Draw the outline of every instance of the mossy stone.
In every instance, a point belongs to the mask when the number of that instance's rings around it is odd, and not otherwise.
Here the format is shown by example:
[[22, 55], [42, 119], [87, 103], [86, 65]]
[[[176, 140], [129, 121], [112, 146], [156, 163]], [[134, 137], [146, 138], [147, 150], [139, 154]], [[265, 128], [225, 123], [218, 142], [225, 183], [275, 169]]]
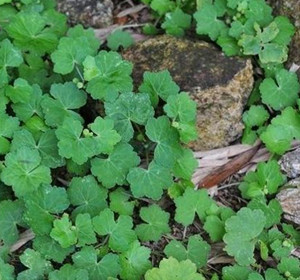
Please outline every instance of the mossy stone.
[[193, 99], [197, 102], [197, 116], [198, 140], [192, 143], [191, 147], [195, 150], [204, 150], [226, 146], [240, 137], [243, 130], [242, 117], [243, 110], [253, 86], [253, 73], [251, 61], [249, 60], [237, 57], [227, 57], [213, 44], [197, 40], [177, 38], [164, 35], [154, 37], [138, 43], [124, 52], [122, 57], [134, 63], [133, 76], [136, 88], [142, 81], [142, 76], [145, 71], [160, 71], [165, 69], [169, 70], [174, 80], [180, 87], [182, 91], [188, 92]]

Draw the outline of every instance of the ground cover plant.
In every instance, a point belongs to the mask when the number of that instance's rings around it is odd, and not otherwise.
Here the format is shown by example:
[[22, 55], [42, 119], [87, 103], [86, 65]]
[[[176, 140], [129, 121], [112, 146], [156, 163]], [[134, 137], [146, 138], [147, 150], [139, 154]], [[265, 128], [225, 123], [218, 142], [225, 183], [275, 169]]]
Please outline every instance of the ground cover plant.
[[[142, 84], [134, 90], [131, 76], [132, 64], [122, 58], [116, 51], [133, 43], [125, 32], [117, 31], [109, 37], [107, 46], [101, 44], [91, 29], [85, 29], [81, 26], [67, 27], [66, 17], [54, 10], [55, 4], [52, 0], [0, 0], [0, 279], [100, 280], [113, 279], [158, 279], [289, 280], [300, 279], [300, 262], [289, 254], [300, 244], [300, 232], [291, 225], [282, 222], [282, 212], [279, 202], [273, 198], [287, 178], [281, 173], [276, 159], [289, 149], [292, 139], [300, 139], [299, 84], [296, 74], [285, 69], [283, 63], [287, 60], [289, 44], [295, 29], [286, 17], [272, 17], [272, 9], [262, 0], [173, 1], [169, 0], [143, 0], [151, 7], [159, 25], [149, 24], [143, 27], [145, 33], [165, 32], [175, 36], [183, 36], [185, 32], [195, 32], [202, 37], [216, 42], [227, 55], [253, 56], [253, 60], [264, 72], [264, 78], [259, 80], [248, 102], [249, 108], [244, 115], [245, 130], [242, 142], [253, 143], [258, 137], [274, 155], [270, 161], [259, 164], [256, 171], [247, 174], [239, 188], [247, 204], [237, 211], [217, 204], [204, 189], [196, 189], [190, 180], [197, 164], [192, 152], [186, 145], [197, 137], [195, 126], [196, 104], [175, 84], [167, 70], [156, 73], [145, 72]], [[212, 248], [216, 244], [224, 244], [224, 251], [235, 263], [214, 267], [210, 264]], [[16, 252], [11, 247], [28, 228], [36, 236]], [[173, 233], [179, 229], [181, 234]]]

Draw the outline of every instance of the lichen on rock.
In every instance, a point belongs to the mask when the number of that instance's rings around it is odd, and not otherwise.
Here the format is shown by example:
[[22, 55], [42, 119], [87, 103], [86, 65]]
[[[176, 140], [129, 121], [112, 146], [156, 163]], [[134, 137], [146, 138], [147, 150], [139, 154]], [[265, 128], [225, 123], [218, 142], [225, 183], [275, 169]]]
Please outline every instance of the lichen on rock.
[[134, 66], [133, 73], [133, 78], [137, 86], [141, 83], [144, 71], [160, 71], [165, 69], [169, 70], [175, 82], [180, 86], [181, 90], [189, 93], [192, 99], [197, 102], [197, 118], [198, 140], [192, 143], [191, 147], [195, 150], [204, 150], [226, 146], [240, 137], [243, 130], [242, 117], [243, 110], [253, 86], [253, 74], [251, 61], [246, 59], [235, 57], [227, 57], [213, 44], [197, 40], [189, 39], [181, 39], [163, 35], [165, 36], [157, 36], [138, 43], [124, 52], [123, 57], [128, 60], [133, 62]]
[[113, 22], [113, 8], [114, 6], [112, 0], [57, 0], [57, 6], [58, 10], [68, 16], [68, 20], [71, 25], [81, 24], [86, 27], [102, 28], [111, 25]]
[[289, 221], [295, 224], [300, 225], [300, 179], [298, 178], [299, 179], [294, 179], [293, 181], [286, 184], [287, 188], [282, 190], [278, 193], [276, 197], [279, 202], [280, 202], [283, 212], [284, 218]]

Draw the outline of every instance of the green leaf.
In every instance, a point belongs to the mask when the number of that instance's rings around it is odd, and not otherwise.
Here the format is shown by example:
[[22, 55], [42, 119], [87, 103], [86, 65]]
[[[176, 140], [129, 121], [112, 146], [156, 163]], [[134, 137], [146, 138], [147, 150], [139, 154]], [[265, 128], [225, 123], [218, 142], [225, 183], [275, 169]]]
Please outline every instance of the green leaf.
[[8, 102], [9, 104], [9, 100], [5, 95], [5, 87], [1, 87], [3, 88], [0, 88], [0, 111], [3, 112], [1, 113], [6, 112], [7, 106]]
[[185, 143], [189, 142], [196, 139], [198, 135], [196, 128], [196, 103], [189, 97], [187, 93], [183, 92], [178, 95], [173, 95], [168, 98], [167, 103], [164, 107], [164, 111], [167, 113], [168, 117], [172, 118], [172, 126], [176, 128], [180, 135], [180, 140]]
[[[166, 234], [170, 232], [170, 228], [168, 224], [170, 216], [170, 214], [162, 210], [158, 205], [154, 204], [148, 207], [142, 207], [140, 211], [140, 217], [145, 223], [139, 224], [137, 225], [135, 230], [138, 236], [141, 241], [158, 241], [164, 233], [165, 234]], [[156, 218], [159, 217], [159, 219]]]
[[150, 270], [148, 270], [145, 276], [145, 280], [157, 280], [161, 279], [168, 280], [178, 280], [182, 279], [197, 280], [204, 280], [204, 278], [201, 274], [197, 273], [197, 269], [195, 264], [194, 264], [189, 260], [187, 260], [179, 262], [175, 259], [171, 257], [167, 259], [163, 259], [160, 263], [159, 268], [154, 268]]
[[14, 85], [12, 86], [7, 86], [5, 92], [6, 96], [10, 98], [10, 100], [14, 103], [28, 103], [31, 98], [33, 90], [31, 86], [29, 85], [27, 81], [21, 78], [19, 78], [14, 81]]
[[67, 160], [66, 163], [66, 167], [68, 172], [73, 175], [79, 176], [83, 176], [87, 174], [89, 172], [90, 168], [90, 161], [87, 162], [81, 165], [78, 164], [71, 160]]
[[218, 215], [210, 215], [206, 217], [205, 222], [203, 227], [208, 234], [209, 234], [210, 238], [213, 242], [221, 241], [222, 240], [225, 233], [225, 223], [227, 219], [228, 219], [236, 213], [230, 208], [226, 208], [222, 207], [224, 208], [219, 208]]
[[267, 110], [261, 105], [252, 105], [249, 110], [244, 113], [243, 116], [243, 120], [246, 126], [251, 127], [251, 128], [255, 126], [261, 126], [268, 120], [270, 116]]
[[121, 271], [120, 276], [125, 280], [139, 280], [146, 272], [146, 271], [152, 267], [150, 260], [149, 262], [150, 254], [150, 249], [140, 245], [140, 244], [137, 240], [132, 243], [131, 244], [129, 250], [124, 253], [120, 256]]
[[271, 78], [266, 78], [260, 85], [260, 91], [262, 95], [262, 101], [276, 110], [281, 110], [288, 106], [295, 105], [298, 98], [298, 94], [300, 91], [300, 86], [297, 77], [296, 73], [290, 72], [287, 70], [283, 69], [275, 74], [275, 80]]
[[[97, 177], [99, 181], [103, 184], [103, 186], [107, 188], [111, 188], [118, 184], [118, 185], [122, 185], [126, 182], [126, 178], [128, 173], [130, 169], [136, 166], [141, 162], [137, 154], [133, 151], [133, 147], [128, 144], [122, 143], [118, 143], [115, 147], [113, 151], [109, 154], [107, 158], [95, 158], [91, 160], [91, 166], [92, 164], [91, 170], [93, 175]], [[106, 171], [109, 170], [109, 172]]]
[[142, 30], [143, 34], [148, 35], [154, 35], [158, 34], [158, 28], [152, 23], [147, 23], [143, 26]]
[[236, 261], [239, 265], [246, 266], [255, 263], [255, 259], [253, 258], [255, 245], [257, 240], [256, 239], [260, 234], [265, 226], [266, 222], [266, 219], [263, 212], [260, 210], [251, 210], [248, 208], [243, 208], [238, 211], [236, 215], [228, 219], [225, 224], [226, 233], [223, 238], [224, 242], [226, 243], [225, 250], [229, 255], [234, 257]]
[[132, 122], [141, 125], [145, 125], [149, 118], [154, 117], [154, 111], [150, 101], [149, 96], [145, 93], [134, 93], [130, 92], [120, 94], [118, 98], [113, 102], [105, 102], [105, 111], [108, 117], [114, 120], [116, 129], [121, 136], [123, 141], [127, 142], [133, 137], [134, 131], [132, 124]]
[[233, 37], [226, 35], [222, 35], [224, 36], [220, 36], [217, 40], [217, 44], [221, 47], [223, 52], [228, 56], [232, 56], [241, 55], [241, 50], [236, 39], [232, 38]]
[[96, 53], [95, 49], [90, 47], [89, 43], [88, 38], [82, 36], [80, 37], [64, 37], [60, 39], [58, 46], [56, 51], [51, 54], [51, 58], [54, 63], [54, 72], [59, 73], [65, 75], [72, 72], [75, 67], [81, 66], [87, 55], [94, 56]]
[[7, 72], [7, 68], [14, 67], [18, 67], [23, 61], [22, 55], [19, 49], [17, 49], [7, 38], [0, 43], [0, 87], [8, 83], [9, 79], [9, 76]]
[[36, 115], [43, 118], [43, 113], [41, 105], [41, 102], [43, 98], [41, 88], [37, 85], [36, 84], [32, 86], [32, 92], [31, 97], [29, 101], [25, 103], [22, 103], [12, 104], [12, 107], [14, 112], [19, 119], [24, 122], [28, 121], [33, 115]]
[[172, 199], [174, 199], [178, 197], [183, 195], [184, 191], [188, 188], [194, 188], [194, 185], [192, 181], [180, 180], [180, 181], [173, 183], [168, 189], [168, 196]]
[[4, 155], [10, 152], [11, 148], [11, 145], [9, 140], [8, 139], [12, 138], [14, 132], [18, 130], [19, 128], [19, 121], [17, 118], [13, 117], [1, 112], [0, 115], [0, 121], [1, 125], [0, 130], [0, 155]]
[[282, 111], [282, 114], [272, 119], [272, 124], [268, 126], [267, 130], [260, 135], [262, 140], [270, 151], [278, 154], [282, 154], [290, 148], [291, 142], [293, 138], [300, 139], [300, 116], [298, 112], [290, 107], [288, 107]]
[[295, 245], [299, 245], [300, 243], [300, 232], [291, 225], [283, 223], [282, 222], [282, 226], [284, 233], [286, 233], [289, 237], [294, 243]]
[[42, 55], [46, 53], [52, 52], [56, 47], [58, 41], [57, 36], [50, 28], [46, 28], [47, 22], [45, 18], [36, 12], [27, 10], [18, 13], [12, 20], [10, 24], [6, 27], [6, 31], [7, 31], [10, 37], [14, 39], [14, 44], [18, 47], [24, 51], [28, 51]]
[[53, 225], [54, 226], [50, 233], [50, 236], [61, 245], [62, 248], [67, 248], [77, 243], [77, 236], [76, 227], [73, 226], [69, 219], [69, 215], [65, 213], [64, 213], [61, 219], [58, 219], [54, 220]]
[[210, 251], [210, 245], [205, 241], [204, 241], [200, 235], [194, 235], [190, 237], [189, 238], [187, 248], [180, 242], [176, 240], [173, 240], [165, 247], [164, 252], [169, 259], [169, 257], [173, 257], [175, 258], [179, 261], [187, 260], [188, 259], [194, 263], [195, 264], [196, 264], [198, 269], [206, 265]]
[[273, 153], [275, 153], [281, 155], [285, 153], [290, 148], [293, 137], [292, 133], [289, 130], [289, 129], [283, 126], [269, 125], [266, 130], [261, 134], [260, 138], [265, 145], [266, 145], [267, 149]]
[[174, 11], [166, 14], [165, 16], [165, 20], [162, 25], [162, 28], [165, 29], [167, 34], [175, 36], [183, 36], [186, 29], [190, 28], [191, 24], [191, 16], [188, 14], [184, 13], [181, 9], [177, 7]]
[[234, 20], [231, 24], [231, 26], [228, 32], [228, 34], [238, 40], [243, 35], [241, 34], [250, 35], [255, 35], [254, 25], [255, 19], [249, 19], [245, 21], [247, 22], [242, 22], [239, 20]]
[[284, 16], [277, 16], [274, 20], [279, 30], [279, 32], [273, 41], [274, 42], [280, 45], [288, 45], [290, 42], [295, 32], [295, 28], [288, 18]]
[[158, 104], [159, 98], [159, 96], [162, 100], [167, 101], [168, 97], [172, 95], [177, 95], [179, 92], [179, 88], [177, 84], [173, 81], [171, 76], [168, 70], [164, 70], [159, 72], [153, 73], [146, 71], [143, 75], [143, 83], [140, 85], [139, 90], [141, 92], [146, 93], [150, 96], [151, 103], [155, 108]]
[[[19, 236], [17, 225], [22, 225], [23, 223], [23, 218], [24, 208], [23, 203], [19, 200], [12, 201], [10, 200], [5, 200], [0, 202], [0, 240], [2, 240], [3, 241], [5, 245], [10, 245], [17, 241], [17, 240]], [[1, 263], [1, 259], [0, 257], [0, 261]], [[1, 272], [0, 275], [1, 277]]]
[[228, 28], [225, 23], [221, 20], [218, 19], [218, 12], [216, 6], [215, 6], [211, 4], [207, 3], [203, 5], [201, 9], [197, 11], [194, 15], [195, 20], [196, 18], [197, 25], [196, 30], [197, 34], [202, 35], [207, 35], [209, 36], [211, 40], [215, 41], [220, 35], [222, 35], [226, 34]]
[[54, 83], [59, 83], [63, 82], [62, 77], [63, 76], [53, 73], [52, 68], [52, 64], [50, 64], [48, 60], [45, 60], [36, 53], [30, 53], [25, 55], [25, 62], [19, 66], [19, 76], [27, 81], [31, 84], [36, 84], [40, 86], [43, 90], [48, 92], [50, 87]]
[[132, 228], [133, 224], [131, 216], [120, 215], [117, 221], [114, 220], [114, 213], [108, 208], [99, 213], [99, 215], [93, 218], [93, 222], [94, 228], [97, 234], [104, 236], [108, 235], [109, 237], [108, 245], [113, 251], [120, 252], [124, 252], [128, 250], [130, 244], [136, 239], [136, 235]]
[[81, 137], [83, 131], [83, 127], [79, 121], [69, 117], [64, 120], [63, 125], [59, 127], [56, 131], [56, 135], [58, 139], [58, 144], [59, 152], [60, 156], [64, 157], [68, 159], [72, 159], [76, 163], [80, 165], [88, 161], [88, 159], [95, 155], [96, 155], [96, 149], [95, 140], [90, 137]]
[[0, 136], [7, 138], [12, 138], [13, 135], [15, 131], [17, 131], [19, 128], [19, 122], [18, 118], [14, 117], [12, 117], [6, 114], [1, 112], [0, 115], [0, 121], [1, 125], [0, 130]]
[[18, 280], [39, 279], [44, 279], [45, 276], [52, 270], [52, 266], [50, 262], [45, 260], [42, 258], [40, 253], [35, 251], [31, 249], [26, 249], [22, 255], [20, 256], [20, 260], [23, 265], [29, 269], [23, 271], [19, 273], [17, 278]]
[[76, 217], [75, 226], [76, 226], [78, 241], [78, 246], [82, 246], [96, 243], [97, 241], [95, 233], [93, 229], [92, 221], [90, 215], [86, 213], [84, 214], [78, 214]]
[[8, 153], [9, 153], [10, 149], [10, 144], [9, 140], [5, 138], [0, 136], [0, 154], [4, 155]]
[[258, 138], [257, 133], [257, 132], [246, 126], [243, 132], [242, 139], [242, 144], [253, 145], [257, 139]]
[[261, 185], [265, 185], [267, 190], [269, 194], [273, 194], [277, 193], [278, 187], [283, 184], [285, 180], [285, 175], [284, 177], [281, 173], [279, 164], [275, 160], [271, 160], [266, 163], [260, 163], [257, 167], [257, 173], [259, 181]]
[[266, 270], [265, 274], [265, 278], [264, 278], [258, 273], [254, 272], [250, 274], [247, 280], [279, 280], [283, 280], [285, 279], [281, 276], [280, 275], [278, 271], [274, 269], [270, 269], [270, 268]]
[[49, 236], [45, 235], [41, 236], [36, 236], [33, 241], [33, 246], [34, 250], [38, 251], [44, 259], [51, 260], [62, 264], [66, 257], [74, 251], [74, 247], [62, 248], [59, 244], [59, 243], [54, 240]]
[[153, 142], [157, 143], [154, 153], [154, 159], [156, 163], [160, 165], [168, 168], [172, 168], [177, 160], [182, 154], [182, 148], [179, 143], [179, 136], [177, 131], [171, 125], [169, 119], [165, 116], [161, 116], [161, 117], [149, 119], [146, 125], [146, 134], [149, 138]]
[[179, 157], [174, 166], [173, 169], [174, 176], [187, 180], [191, 180], [193, 173], [194, 175], [195, 170], [198, 166], [198, 162], [194, 156], [193, 151], [189, 149], [183, 149], [183, 154]]
[[120, 55], [116, 52], [112, 52], [100, 51], [97, 57], [87, 56], [83, 63], [84, 69], [84, 77], [87, 82], [88, 80], [87, 90], [91, 95], [94, 99], [107, 100], [114, 100], [119, 92], [129, 92], [133, 89], [132, 80], [130, 76], [132, 71], [132, 64], [122, 59]]
[[89, 280], [106, 280], [110, 277], [117, 277], [121, 270], [118, 256], [114, 254], [109, 253], [103, 257], [99, 262], [98, 259], [98, 252], [92, 247], [85, 247], [75, 254], [72, 257], [75, 267], [85, 269], [89, 272]]
[[220, 241], [221, 241], [225, 233], [225, 224], [219, 217], [214, 215], [211, 215], [207, 217], [205, 222], [204, 224], [204, 228], [207, 233], [208, 231], [208, 233], [210, 237], [213, 242]]
[[274, 225], [279, 224], [281, 219], [282, 209], [280, 203], [276, 200], [274, 199], [269, 202], [269, 204], [267, 204], [265, 199], [262, 197], [257, 197], [250, 201], [250, 202], [247, 207], [248, 207], [253, 210], [255, 209], [259, 209], [263, 211], [266, 218], [266, 221], [265, 228], [269, 228], [273, 226]]
[[[266, 64], [271, 64], [269, 63], [277, 64], [282, 63], [286, 61], [288, 56], [288, 49], [286, 45], [280, 43], [280, 39], [277, 44], [276, 37], [279, 35], [280, 31], [276, 22], [274, 21], [267, 26], [262, 30], [260, 28], [257, 16], [249, 19], [251, 30], [245, 28], [246, 23], [243, 27], [242, 23], [235, 22], [237, 23], [230, 29], [229, 34], [239, 39], [238, 43], [243, 49], [244, 54], [250, 55], [254, 55], [258, 54], [261, 63]], [[255, 9], [257, 13], [263, 12], [265, 2], [260, 0], [250, 1], [250, 5], [256, 5]], [[257, 34], [255, 35], [253, 31], [253, 26]], [[267, 18], [262, 17], [262, 21], [265, 21]], [[260, 25], [265, 26], [265, 23]]]
[[269, 255], [269, 249], [266, 243], [264, 243], [261, 239], [259, 242], [260, 257], [265, 261], [268, 259]]
[[207, 191], [203, 189], [199, 190], [194, 190], [190, 188], [187, 188], [182, 196], [175, 199], [176, 208], [175, 221], [184, 225], [187, 226], [193, 223], [196, 213], [202, 222], [206, 215], [206, 211], [214, 204], [213, 200], [209, 197]]
[[267, 194], [273, 194], [277, 193], [278, 187], [282, 185], [285, 181], [285, 177], [281, 173], [279, 164], [274, 160], [264, 163], [262, 162], [258, 164], [256, 172], [250, 172], [245, 176], [244, 181], [239, 187], [241, 191], [244, 198], [255, 198], [253, 197], [263, 196]]
[[76, 206], [72, 213], [73, 218], [74, 217], [81, 213], [83, 214], [86, 213], [90, 214], [92, 218], [97, 215], [101, 211], [107, 207], [107, 203], [106, 201], [107, 195], [107, 191], [97, 183], [96, 179], [91, 175], [83, 177], [74, 177], [71, 181], [67, 191], [70, 201], [72, 205]]
[[290, 274], [289, 275], [297, 279], [299, 276], [300, 278], [300, 263], [299, 259], [292, 257], [288, 257], [290, 258], [283, 258], [277, 267], [279, 271], [280, 272], [286, 275]]
[[163, 189], [165, 189], [170, 186], [173, 182], [172, 177], [170, 170], [160, 165], [153, 161], [149, 164], [148, 169], [144, 169], [140, 167], [132, 168], [129, 172], [127, 177], [133, 196], [137, 198], [145, 196], [152, 199], [156, 200], [160, 199], [163, 193]]
[[14, 152], [7, 154], [5, 161], [5, 167], [1, 174], [1, 180], [7, 185], [12, 186], [14, 191], [17, 196], [21, 197], [25, 195], [35, 191], [39, 188], [42, 183], [48, 184], [51, 183], [52, 178], [51, 177], [49, 168], [41, 164], [41, 158], [38, 152], [27, 147], [22, 147]]
[[111, 50], [116, 51], [121, 47], [125, 49], [129, 47], [134, 44], [134, 40], [130, 33], [119, 29], [114, 31], [107, 37], [107, 45]]
[[123, 189], [124, 188], [119, 187], [114, 191], [109, 194], [110, 202], [110, 204], [109, 205], [111, 210], [120, 215], [129, 215], [129, 216], [133, 215], [133, 210], [135, 205], [135, 201], [128, 201], [130, 198], [130, 194]]
[[55, 219], [54, 215], [61, 213], [69, 207], [69, 202], [65, 188], [59, 188], [48, 185], [42, 185], [37, 192], [32, 193], [26, 195], [25, 205], [26, 207], [24, 218], [27, 223], [31, 228], [36, 235], [48, 235], [52, 228], [52, 223]]
[[74, 39], [76, 38], [83, 37], [87, 39], [90, 50], [91, 48], [96, 53], [99, 48], [101, 43], [99, 39], [100, 38], [96, 38], [95, 33], [93, 28], [85, 28], [81, 25], [79, 24], [69, 29], [67, 33], [67, 36]]
[[32, 116], [25, 124], [25, 128], [29, 130], [33, 135], [35, 139], [39, 139], [40, 138], [42, 133], [47, 131], [50, 128], [45, 124], [43, 119], [37, 116]]
[[66, 264], [63, 266], [58, 270], [56, 270], [50, 273], [49, 276], [49, 280], [89, 280], [88, 271], [84, 269], [75, 268], [75, 267], [69, 264]]
[[174, 9], [175, 3], [169, 0], [152, 0], [151, 3], [151, 9], [152, 9], [158, 13], [160, 15], [162, 15]]
[[279, 31], [279, 30], [276, 23], [274, 22], [272, 22], [272, 23], [265, 27], [262, 32], [259, 32], [258, 35], [262, 43], [267, 43], [271, 41], [278, 35]]
[[[276, 239], [274, 242], [270, 243], [270, 247], [272, 250], [272, 256], [278, 260], [283, 259], [281, 258], [289, 257], [291, 253], [295, 248], [294, 247], [289, 241], [281, 239]], [[286, 243], [288, 244], [285, 244]]]
[[298, 140], [299, 138], [300, 140], [300, 114], [296, 110], [291, 107], [287, 107], [282, 111], [280, 115], [272, 119], [272, 125], [283, 127], [285, 127], [290, 132], [292, 136]]
[[24, 146], [38, 151], [42, 159], [41, 164], [51, 168], [56, 168], [64, 165], [64, 160], [59, 156], [58, 152], [57, 143], [58, 141], [56, 136], [54, 130], [48, 130], [42, 134], [38, 142], [36, 142], [32, 134], [27, 130], [23, 129], [15, 132], [14, 135], [11, 147], [11, 151], [15, 151]]
[[175, 121], [179, 121], [184, 123], [195, 122], [196, 118], [196, 102], [191, 99], [187, 93], [183, 92], [182, 93], [175, 95], [168, 96], [167, 103], [164, 107], [164, 111], [165, 111], [167, 115]]
[[[239, 5], [240, 6], [244, 6], [245, 5], [247, 8], [247, 5], [249, 1], [250, 0], [245, 1], [239, 0], [228, 0], [227, 2], [227, 6], [232, 9], [237, 9]], [[242, 3], [243, 5], [241, 5]]]
[[77, 88], [75, 84], [71, 82], [68, 82], [64, 84], [54, 84], [51, 86], [50, 93], [52, 97], [48, 96], [49, 95], [44, 96], [42, 103], [41, 103], [45, 117], [46, 124], [50, 126], [55, 127], [61, 126], [66, 118], [73, 118], [77, 120], [82, 121], [82, 117], [77, 113], [71, 110], [78, 109], [85, 105], [87, 98], [85, 93]]
[[259, 55], [259, 58], [261, 62], [266, 64], [269, 63], [282, 63], [286, 61], [288, 57], [288, 49], [286, 46], [282, 46], [274, 43], [267, 43], [269, 44], [265, 44]]
[[100, 153], [108, 154], [112, 152], [115, 145], [121, 140], [121, 136], [114, 129], [114, 121], [110, 119], [106, 118], [104, 119], [100, 117], [97, 117], [92, 124], [89, 125], [89, 128], [93, 131], [96, 136], [94, 137], [96, 144], [96, 154], [102, 154]]
[[246, 18], [250, 19], [251, 18], [255, 19], [255, 20], [259, 25], [264, 26], [265, 26], [271, 22], [273, 18], [272, 15], [272, 8], [263, 0], [250, 0], [252, 1], [248, 1], [248, 6], [246, 10], [245, 9], [245, 14]]
[[260, 38], [251, 35], [247, 35], [243, 34], [238, 42], [238, 43], [243, 49], [243, 53], [246, 55], [256, 55], [260, 53], [261, 51], [261, 43]]
[[248, 267], [241, 266], [237, 265], [232, 265], [234, 266], [227, 266], [222, 269], [223, 280], [248, 280], [248, 276], [250, 275], [251, 271]]
[[14, 275], [14, 267], [6, 263], [0, 257], [0, 279], [11, 280], [12, 280], [16, 279]]

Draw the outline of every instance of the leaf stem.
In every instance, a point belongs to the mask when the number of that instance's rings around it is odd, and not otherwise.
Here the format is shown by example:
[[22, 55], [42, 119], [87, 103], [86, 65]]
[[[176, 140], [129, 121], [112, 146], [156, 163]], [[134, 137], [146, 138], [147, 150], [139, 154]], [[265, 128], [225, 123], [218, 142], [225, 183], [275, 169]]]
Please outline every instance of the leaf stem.
[[75, 64], [75, 68], [77, 73], [84, 84], [84, 78], [80, 70], [81, 69], [79, 69], [77, 64]]

